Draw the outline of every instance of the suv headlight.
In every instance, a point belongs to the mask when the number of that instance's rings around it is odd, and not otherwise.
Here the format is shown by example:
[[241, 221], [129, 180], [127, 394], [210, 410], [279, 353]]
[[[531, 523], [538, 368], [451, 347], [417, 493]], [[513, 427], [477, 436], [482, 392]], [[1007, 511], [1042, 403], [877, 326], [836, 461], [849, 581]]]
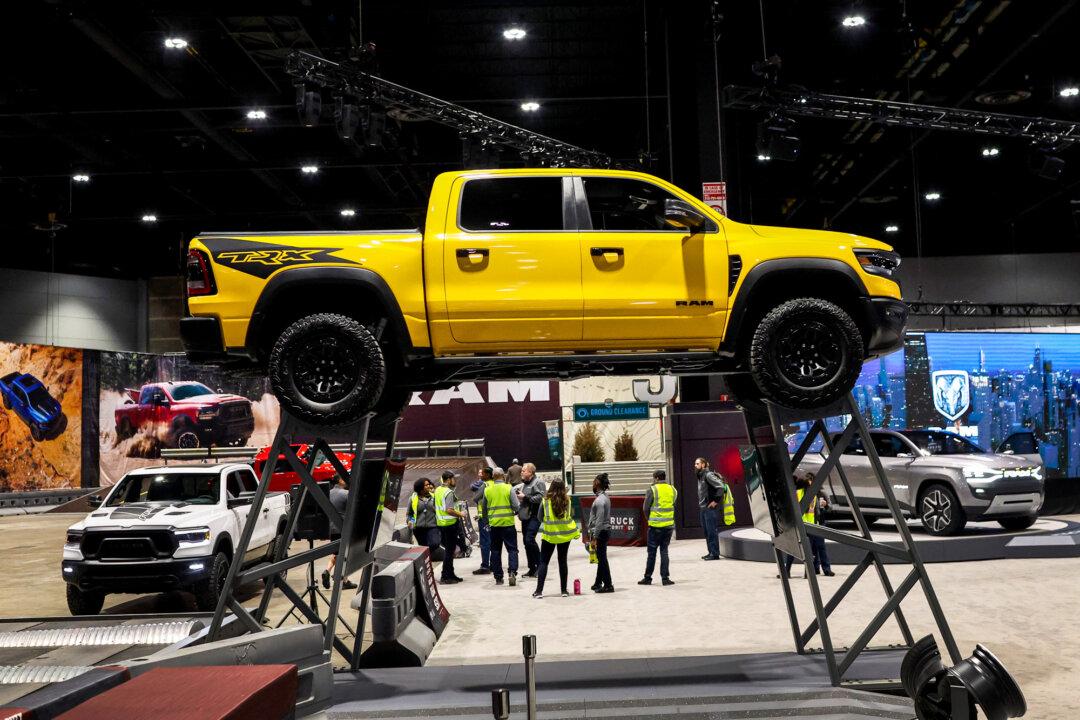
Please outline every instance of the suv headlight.
[[198, 409], [197, 416], [199, 420], [210, 420], [216, 418], [220, 412], [220, 408], [216, 406], [213, 407]]
[[209, 528], [197, 528], [193, 529], [174, 530], [174, 535], [177, 541], [182, 544], [197, 544], [210, 541], [211, 537], [211, 532]]
[[970, 483], [979, 484], [1002, 478], [1002, 471], [979, 466], [967, 466], [963, 468], [963, 477]]
[[901, 265], [901, 257], [897, 252], [875, 249], [854, 249], [854, 255], [865, 273], [891, 278]]
[[72, 549], [78, 549], [80, 545], [83, 534], [83, 530], [68, 530], [66, 535], [65, 548]]

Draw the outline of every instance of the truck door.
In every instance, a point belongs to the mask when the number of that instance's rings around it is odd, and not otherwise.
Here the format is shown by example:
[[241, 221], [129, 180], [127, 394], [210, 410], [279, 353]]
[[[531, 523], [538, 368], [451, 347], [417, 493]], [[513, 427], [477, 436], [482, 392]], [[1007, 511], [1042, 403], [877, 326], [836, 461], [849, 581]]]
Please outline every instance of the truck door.
[[722, 337], [727, 308], [728, 257], [726, 240], [717, 224], [710, 219], [703, 230], [692, 231], [670, 225], [664, 217], [666, 199], [683, 200], [660, 186], [644, 180], [583, 174], [574, 179], [579, 212], [584, 315], [584, 340], [611, 343], [652, 339], [690, 341], [681, 347], [714, 345]]
[[528, 349], [536, 343], [578, 341], [582, 340], [582, 295], [579, 250], [571, 202], [571, 178], [554, 175], [522, 176], [463, 177], [454, 184], [451, 207], [459, 208], [457, 215], [448, 217], [443, 245], [444, 277], [447, 315], [454, 342], [488, 345], [494, 349]]
[[[240, 471], [230, 471], [226, 477], [226, 498], [234, 501], [241, 498], [245, 490], [242, 483]], [[241, 562], [247, 563], [260, 554], [262, 547], [268, 541], [264, 538], [265, 532], [258, 524], [249, 542], [249, 548]], [[242, 533], [253, 505], [249, 502], [239, 504], [234, 503], [231, 510], [235, 517], [237, 522], [236, 528], [238, 533]], [[234, 540], [239, 540], [239, 535]]]

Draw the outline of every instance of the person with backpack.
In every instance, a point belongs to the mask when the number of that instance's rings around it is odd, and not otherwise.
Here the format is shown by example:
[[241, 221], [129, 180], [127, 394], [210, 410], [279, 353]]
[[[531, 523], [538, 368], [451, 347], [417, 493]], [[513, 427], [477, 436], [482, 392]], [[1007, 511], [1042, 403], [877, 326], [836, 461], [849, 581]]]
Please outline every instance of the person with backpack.
[[[539, 564], [537, 570], [537, 585], [533, 597], [539, 599], [543, 597], [543, 590], [551, 556], [557, 552], [562, 596], [568, 598], [568, 569], [567, 556], [571, 541], [580, 536], [576, 522], [573, 517], [570, 499], [565, 481], [560, 478], [552, 481], [541, 503], [540, 511], [541, 523], [541, 543]], [[523, 467], [528, 468], [528, 463]]]
[[701, 558], [707, 561], [720, 560], [719, 547], [719, 529], [721, 512], [725, 526], [735, 523], [734, 504], [730, 489], [720, 474], [711, 469], [709, 461], [702, 457], [697, 457], [693, 465], [696, 473], [701, 526], [704, 532], [708, 553]]

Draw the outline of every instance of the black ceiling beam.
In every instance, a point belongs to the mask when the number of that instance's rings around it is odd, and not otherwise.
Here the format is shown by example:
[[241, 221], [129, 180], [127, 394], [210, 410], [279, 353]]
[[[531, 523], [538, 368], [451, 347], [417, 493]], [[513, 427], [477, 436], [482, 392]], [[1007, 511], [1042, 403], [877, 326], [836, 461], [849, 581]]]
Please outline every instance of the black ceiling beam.
[[1017, 303], [979, 303], [964, 301], [938, 302], [929, 301], [906, 301], [912, 316], [963, 317], [989, 317], [1034, 318], [1080, 317], [1080, 304], [1075, 303], [1059, 304]]
[[373, 75], [351, 61], [338, 63], [298, 50], [289, 56], [285, 71], [299, 80], [311, 83], [334, 93], [353, 95], [361, 101], [389, 109], [403, 110], [413, 116], [456, 129], [463, 138], [473, 138], [485, 145], [514, 150], [533, 161], [553, 166], [609, 167], [616, 163], [611, 157], [599, 152], [585, 149], [505, 122], [464, 107], [396, 84]]

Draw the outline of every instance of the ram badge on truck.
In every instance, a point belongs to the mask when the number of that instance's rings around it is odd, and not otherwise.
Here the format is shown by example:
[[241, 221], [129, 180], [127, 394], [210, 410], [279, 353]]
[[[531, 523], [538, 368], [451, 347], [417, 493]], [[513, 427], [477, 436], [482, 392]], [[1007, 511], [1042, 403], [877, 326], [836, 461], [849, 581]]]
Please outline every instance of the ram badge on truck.
[[473, 379], [582, 376], [594, 374], [749, 372], [731, 376], [733, 388], [743, 401], [764, 396], [791, 407], [821, 407], [852, 389], [864, 360], [900, 348], [907, 312], [896, 277], [900, 257], [882, 242], [843, 233], [745, 225], [723, 217], [691, 195], [653, 176], [621, 170], [518, 169], [446, 172], [434, 179], [423, 231], [204, 234], [189, 243], [186, 317], [180, 329], [190, 359], [263, 366], [283, 407], [297, 417], [317, 424], [343, 424], [374, 410], [378, 420], [396, 417], [412, 391]]

